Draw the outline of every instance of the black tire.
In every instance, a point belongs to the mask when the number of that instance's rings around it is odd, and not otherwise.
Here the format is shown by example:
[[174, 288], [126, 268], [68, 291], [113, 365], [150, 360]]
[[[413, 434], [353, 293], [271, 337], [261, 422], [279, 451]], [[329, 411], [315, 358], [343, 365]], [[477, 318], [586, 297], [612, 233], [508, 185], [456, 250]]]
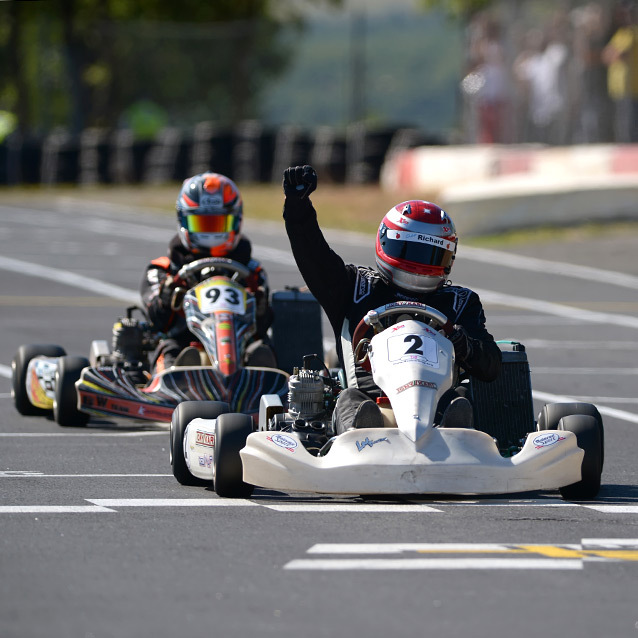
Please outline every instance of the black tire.
[[193, 476], [189, 470], [184, 455], [183, 439], [188, 423], [196, 418], [215, 419], [220, 415], [230, 411], [228, 403], [217, 401], [186, 401], [179, 404], [173, 413], [170, 425], [170, 439], [169, 456], [174, 476], [180, 484], [190, 486], [210, 486], [212, 482]]
[[604, 430], [602, 418], [597, 408], [593, 404], [581, 402], [571, 402], [567, 403], [557, 403], [544, 405], [538, 417], [538, 422], [537, 427], [539, 431], [559, 429], [558, 424], [563, 417], [573, 415], [586, 415], [594, 417], [599, 425], [602, 452], [601, 469], [604, 464]]
[[565, 500], [575, 501], [590, 500], [595, 498], [599, 491], [601, 483], [603, 447], [599, 424], [592, 415], [567, 415], [560, 420], [557, 429], [572, 432], [576, 435], [578, 446], [585, 452], [581, 468], [581, 480], [576, 483], [560, 488], [560, 493]]
[[54, 419], [61, 427], [85, 427], [91, 416], [77, 409], [78, 397], [74, 382], [80, 379], [82, 370], [90, 365], [88, 358], [75, 356], [64, 356], [59, 359], [55, 377], [55, 395], [53, 411]]
[[60, 357], [66, 355], [65, 350], [59, 346], [50, 344], [29, 344], [20, 346], [12, 361], [12, 393], [16, 410], [21, 414], [26, 416], [33, 415], [45, 415], [50, 414], [51, 410], [36, 407], [31, 404], [26, 389], [26, 376], [29, 362], [36, 357], [42, 355], [48, 357]]
[[220, 497], [237, 498], [247, 498], [252, 494], [254, 486], [243, 482], [243, 467], [239, 451], [245, 446], [247, 437], [253, 430], [252, 416], [236, 413], [222, 415], [216, 420], [215, 437], [215, 491]]

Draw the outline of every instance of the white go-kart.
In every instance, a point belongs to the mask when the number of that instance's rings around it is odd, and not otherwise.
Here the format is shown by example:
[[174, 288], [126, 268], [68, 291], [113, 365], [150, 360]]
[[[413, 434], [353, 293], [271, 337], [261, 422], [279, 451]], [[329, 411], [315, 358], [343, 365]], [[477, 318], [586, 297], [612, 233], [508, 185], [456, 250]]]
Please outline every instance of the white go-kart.
[[[255, 486], [289, 492], [365, 495], [434, 494], [504, 494], [558, 489], [566, 500], [594, 499], [600, 487], [604, 451], [602, 419], [594, 405], [583, 403], [549, 404], [514, 437], [508, 437], [508, 423], [498, 425], [507, 444], [495, 438], [489, 416], [466, 426], [445, 427], [436, 414], [440, 397], [458, 381], [452, 344], [444, 334], [450, 323], [441, 312], [419, 303], [395, 302], [370, 311], [355, 331], [353, 350], [361, 362], [368, 358], [374, 380], [387, 396], [379, 401], [386, 427], [349, 430], [335, 437], [331, 420], [332, 408], [341, 386], [333, 376], [304, 367], [290, 377], [286, 406], [279, 395], [262, 395], [258, 424], [249, 416], [229, 412], [227, 405], [217, 402], [179, 404], [171, 421], [171, 453], [175, 477], [182, 483], [213, 485], [220, 496], [248, 497]], [[363, 336], [370, 326], [375, 333], [370, 340]], [[499, 397], [497, 404], [510, 402], [508, 397]], [[509, 385], [496, 382], [495, 390]], [[531, 407], [531, 386], [528, 398]]]

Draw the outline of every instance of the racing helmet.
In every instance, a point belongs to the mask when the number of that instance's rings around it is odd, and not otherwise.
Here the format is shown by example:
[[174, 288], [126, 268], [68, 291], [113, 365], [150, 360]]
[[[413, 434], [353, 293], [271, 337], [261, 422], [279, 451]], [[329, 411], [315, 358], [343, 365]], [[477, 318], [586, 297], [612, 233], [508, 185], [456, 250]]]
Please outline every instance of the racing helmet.
[[439, 288], [450, 274], [457, 247], [457, 238], [455, 226], [447, 213], [434, 203], [420, 200], [412, 200], [398, 204], [387, 212], [379, 226], [376, 242], [376, 265], [380, 275], [385, 282], [411, 293], [429, 293]]
[[179, 236], [183, 245], [190, 250], [218, 257], [223, 257], [235, 248], [239, 242], [243, 211], [243, 202], [238, 189], [234, 182], [223, 175], [212, 172], [206, 172], [189, 178], [184, 181], [176, 203]]

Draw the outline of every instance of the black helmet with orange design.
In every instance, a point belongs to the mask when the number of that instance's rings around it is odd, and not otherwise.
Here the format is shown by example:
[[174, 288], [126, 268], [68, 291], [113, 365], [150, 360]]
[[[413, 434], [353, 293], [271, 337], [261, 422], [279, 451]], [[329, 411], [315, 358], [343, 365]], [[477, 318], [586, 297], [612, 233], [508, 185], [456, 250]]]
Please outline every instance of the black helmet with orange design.
[[240, 239], [243, 211], [243, 204], [240, 192], [234, 182], [225, 176], [211, 171], [188, 178], [184, 181], [176, 203], [179, 236], [183, 245], [190, 250], [218, 257], [223, 257], [235, 248]]

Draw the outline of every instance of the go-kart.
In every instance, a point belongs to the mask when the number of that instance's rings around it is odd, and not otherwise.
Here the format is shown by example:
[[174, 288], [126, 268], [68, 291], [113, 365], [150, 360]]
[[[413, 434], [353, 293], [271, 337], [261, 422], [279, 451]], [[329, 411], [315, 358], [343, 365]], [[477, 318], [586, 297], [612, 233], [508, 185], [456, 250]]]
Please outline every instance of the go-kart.
[[[370, 364], [374, 380], [386, 395], [378, 400], [386, 427], [350, 430], [335, 436], [331, 420], [332, 406], [341, 386], [335, 377], [307, 366], [291, 375], [287, 405], [278, 394], [262, 395], [257, 432], [248, 416], [227, 413], [225, 405], [184, 403], [176, 410], [171, 424], [173, 457], [179, 455], [179, 467], [194, 481], [212, 483], [220, 496], [247, 497], [255, 486], [291, 492], [369, 495], [396, 494], [501, 494], [558, 489], [566, 500], [593, 499], [599, 491], [603, 461], [603, 423], [596, 407], [585, 403], [546, 404], [536, 422], [533, 415], [529, 370], [522, 344], [511, 343], [513, 351], [502, 350], [504, 363], [500, 378], [492, 383], [470, 383], [469, 394], [473, 402], [473, 427], [445, 427], [445, 420], [437, 416], [437, 406], [443, 394], [457, 382], [453, 345], [445, 335], [450, 329], [446, 316], [431, 307], [411, 302], [395, 302], [370, 311], [355, 330], [352, 346], [359, 363]], [[525, 376], [521, 385], [515, 378], [524, 357]], [[375, 333], [370, 339], [364, 336], [371, 327]]]
[[148, 353], [155, 348], [157, 339], [151, 331], [148, 322], [132, 317], [136, 307], [127, 308], [127, 315], [114, 325], [112, 350], [106, 341], [92, 341], [89, 358], [66, 355], [62, 347], [51, 345], [22, 345], [12, 361], [12, 392], [17, 410], [22, 414], [53, 414], [55, 421], [62, 426], [85, 426], [91, 415], [114, 415], [136, 419], [169, 422], [176, 405], [185, 400], [204, 401], [216, 400], [227, 402], [230, 410], [250, 414], [257, 414], [261, 395], [273, 393], [283, 398], [287, 391], [288, 373], [279, 369], [244, 365], [247, 344], [256, 331], [256, 301], [254, 295], [243, 283], [252, 273], [244, 264], [225, 258], [204, 258], [183, 266], [174, 278], [181, 283], [173, 296], [172, 305], [176, 312], [183, 308], [187, 325], [199, 348], [197, 365], [177, 365], [150, 376]]

